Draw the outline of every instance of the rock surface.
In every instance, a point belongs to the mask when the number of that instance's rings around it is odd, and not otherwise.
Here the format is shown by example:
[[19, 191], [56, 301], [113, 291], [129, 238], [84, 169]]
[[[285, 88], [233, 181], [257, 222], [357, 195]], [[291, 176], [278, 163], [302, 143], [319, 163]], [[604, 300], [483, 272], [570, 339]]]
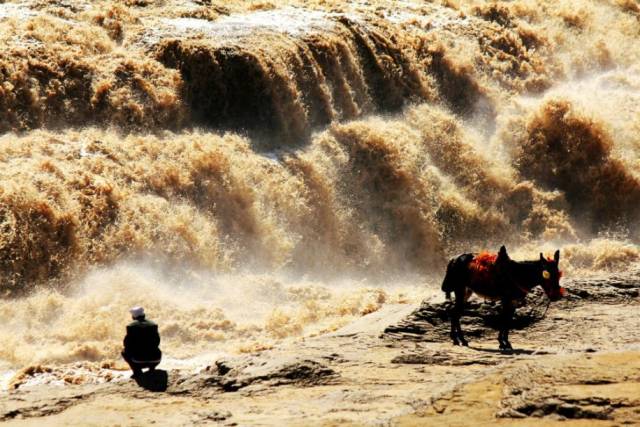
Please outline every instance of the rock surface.
[[639, 276], [636, 272], [614, 277], [566, 281], [571, 295], [560, 303], [552, 304], [544, 317], [530, 306], [521, 307], [512, 340], [516, 350], [508, 354], [498, 351], [493, 329], [495, 307], [478, 302], [470, 304], [463, 326], [472, 340], [469, 348], [454, 347], [449, 343], [445, 304], [424, 302], [416, 311], [405, 305], [388, 306], [332, 334], [292, 342], [258, 354], [217, 360], [200, 373], [169, 372], [163, 393], [156, 388], [163, 375], [155, 373], [145, 380], [96, 385], [21, 388], [0, 398], [0, 420], [10, 424], [87, 425], [147, 425], [153, 423], [177, 425], [239, 425], [272, 424], [303, 425], [310, 420], [322, 424], [376, 424], [382, 422], [398, 425], [468, 425], [468, 421], [506, 425], [536, 425], [543, 419], [547, 425], [572, 421], [595, 425], [632, 424], [640, 422], [640, 321], [637, 315]]

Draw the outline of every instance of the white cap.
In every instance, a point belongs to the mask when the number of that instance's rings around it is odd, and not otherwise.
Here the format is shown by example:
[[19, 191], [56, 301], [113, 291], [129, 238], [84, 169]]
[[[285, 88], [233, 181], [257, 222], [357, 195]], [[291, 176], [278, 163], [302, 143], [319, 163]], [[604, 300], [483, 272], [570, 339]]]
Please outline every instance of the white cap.
[[144, 308], [140, 306], [137, 306], [132, 308], [131, 307], [130, 312], [131, 314], [134, 319], [145, 315], [144, 310]]

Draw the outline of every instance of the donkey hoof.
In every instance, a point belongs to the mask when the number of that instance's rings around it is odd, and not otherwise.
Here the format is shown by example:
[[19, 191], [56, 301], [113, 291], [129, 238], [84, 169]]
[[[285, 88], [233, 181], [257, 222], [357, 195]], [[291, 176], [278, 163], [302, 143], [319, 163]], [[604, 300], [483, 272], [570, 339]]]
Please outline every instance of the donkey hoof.
[[507, 343], [500, 343], [499, 349], [504, 352], [509, 352], [513, 350], [513, 349], [510, 343], [506, 342]]
[[469, 345], [468, 341], [465, 339], [461, 339], [460, 341], [460, 345], [463, 346], [468, 347]]

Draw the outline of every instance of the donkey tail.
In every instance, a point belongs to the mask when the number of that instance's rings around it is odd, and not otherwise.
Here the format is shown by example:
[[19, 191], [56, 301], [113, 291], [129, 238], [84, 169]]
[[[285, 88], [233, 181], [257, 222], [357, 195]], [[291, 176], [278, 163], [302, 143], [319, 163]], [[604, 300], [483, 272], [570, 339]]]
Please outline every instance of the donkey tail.
[[452, 276], [454, 276], [454, 271], [455, 259], [451, 259], [448, 263], [445, 276], [442, 283], [441, 289], [446, 295], [446, 299], [449, 300], [451, 299], [451, 293], [454, 288], [455, 281]]
[[473, 254], [464, 254], [450, 260], [447, 266], [446, 273], [442, 283], [441, 290], [445, 293], [447, 301], [451, 299], [451, 292], [455, 291], [456, 287], [465, 285], [464, 281], [467, 275], [467, 265], [473, 258]]

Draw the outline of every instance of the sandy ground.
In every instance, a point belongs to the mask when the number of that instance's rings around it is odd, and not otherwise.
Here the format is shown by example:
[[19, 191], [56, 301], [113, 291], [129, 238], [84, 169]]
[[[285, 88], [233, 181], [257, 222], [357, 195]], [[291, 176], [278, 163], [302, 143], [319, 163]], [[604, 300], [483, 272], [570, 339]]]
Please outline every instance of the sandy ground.
[[335, 333], [308, 339], [255, 354], [217, 361], [200, 374], [169, 371], [166, 391], [151, 391], [163, 386], [162, 373], [146, 377], [137, 384], [133, 380], [102, 385], [22, 387], [0, 398], [0, 419], [10, 425], [194, 425], [199, 424], [240, 425], [514, 425], [632, 425], [640, 423], [640, 323], [638, 315], [638, 273], [568, 282], [570, 297], [552, 306], [540, 321], [525, 308], [520, 311], [511, 340], [517, 350], [510, 354], [499, 353], [491, 325], [494, 307], [473, 303], [463, 326], [471, 340], [470, 348], [453, 347], [446, 338], [447, 322], [442, 316], [444, 305], [425, 302], [419, 309], [406, 305], [392, 305], [366, 316]]

